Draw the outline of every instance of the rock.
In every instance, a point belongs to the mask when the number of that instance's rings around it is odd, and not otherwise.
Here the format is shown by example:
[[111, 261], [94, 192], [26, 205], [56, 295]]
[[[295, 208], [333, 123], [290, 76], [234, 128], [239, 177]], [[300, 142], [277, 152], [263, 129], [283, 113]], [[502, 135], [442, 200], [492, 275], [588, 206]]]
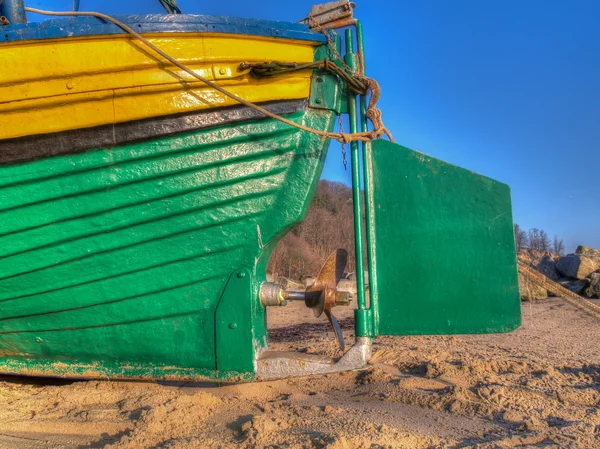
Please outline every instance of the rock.
[[587, 286], [589, 281], [587, 279], [581, 280], [567, 279], [561, 278], [563, 279], [559, 279], [558, 283], [569, 290], [577, 294], [581, 294]]
[[549, 255], [545, 255], [539, 260], [535, 266], [536, 269], [547, 277], [555, 281], [559, 279], [560, 275], [556, 268], [556, 264], [553, 258]]
[[532, 265], [534, 261], [540, 259], [544, 255], [540, 252], [535, 250], [527, 249], [522, 249], [518, 251], [517, 256], [518, 260], [528, 265]]
[[581, 254], [570, 254], [560, 258], [556, 264], [556, 269], [564, 276], [583, 280], [599, 268], [599, 264], [593, 259]]
[[533, 301], [546, 298], [548, 297], [547, 291], [543, 288], [538, 286], [530, 281], [519, 273], [519, 278], [520, 292], [522, 301]]
[[597, 259], [597, 261], [600, 261], [600, 251], [593, 248], [588, 247], [581, 245], [579, 246], [578, 246], [575, 253], [589, 257], [593, 259]]
[[600, 298], [600, 273], [592, 273], [590, 276], [589, 285], [585, 291], [586, 296], [593, 298]]

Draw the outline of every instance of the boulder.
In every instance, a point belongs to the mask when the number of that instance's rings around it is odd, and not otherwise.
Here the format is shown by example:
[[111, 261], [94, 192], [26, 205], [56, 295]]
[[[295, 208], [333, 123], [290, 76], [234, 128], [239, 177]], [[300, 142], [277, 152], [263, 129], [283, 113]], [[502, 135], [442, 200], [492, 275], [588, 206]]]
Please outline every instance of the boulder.
[[600, 273], [594, 273], [590, 275], [589, 285], [585, 291], [586, 296], [590, 297], [591, 298], [600, 298]]
[[570, 254], [560, 258], [556, 264], [556, 269], [564, 276], [582, 280], [600, 268], [596, 260], [581, 254]]
[[550, 253], [529, 249], [520, 249], [517, 254], [517, 258], [522, 262], [526, 264], [531, 266], [535, 266], [544, 256], [550, 254]]
[[530, 281], [519, 273], [519, 278], [520, 292], [522, 301], [533, 301], [549, 297], [547, 291], [543, 288], [538, 286]]
[[556, 268], [556, 264], [553, 258], [549, 255], [545, 255], [539, 260], [535, 266], [536, 269], [541, 273], [552, 280], [556, 281], [560, 278], [560, 274], [558, 272]]
[[581, 245], [579, 246], [578, 246], [575, 253], [578, 254], [586, 256], [590, 258], [595, 259], [599, 262], [600, 262], [600, 251], [593, 248], [588, 247]]
[[588, 285], [588, 280], [586, 279], [582, 280], [568, 279], [563, 278], [558, 281], [559, 284], [576, 294], [581, 294]]

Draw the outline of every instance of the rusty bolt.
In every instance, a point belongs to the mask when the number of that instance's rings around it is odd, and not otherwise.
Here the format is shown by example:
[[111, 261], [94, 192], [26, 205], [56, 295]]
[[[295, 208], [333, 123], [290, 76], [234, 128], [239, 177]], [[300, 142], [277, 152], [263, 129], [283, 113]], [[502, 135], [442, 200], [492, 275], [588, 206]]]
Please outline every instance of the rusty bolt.
[[351, 294], [348, 292], [342, 291], [338, 291], [336, 292], [335, 301], [335, 305], [338, 306], [346, 306], [350, 304], [351, 300]]

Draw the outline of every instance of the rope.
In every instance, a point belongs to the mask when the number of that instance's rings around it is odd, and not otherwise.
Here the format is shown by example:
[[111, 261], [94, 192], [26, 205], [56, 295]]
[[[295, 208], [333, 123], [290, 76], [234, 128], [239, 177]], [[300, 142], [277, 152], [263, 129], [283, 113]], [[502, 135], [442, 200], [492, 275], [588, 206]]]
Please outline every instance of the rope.
[[521, 261], [518, 261], [518, 271], [531, 282], [560, 297], [574, 306], [594, 317], [600, 320], [600, 306], [593, 303], [565, 288], [561, 285], [553, 281], [527, 265]]
[[370, 88], [363, 77], [359, 78], [350, 74], [336, 65], [335, 63], [326, 58], [325, 59], [308, 63], [288, 62], [283, 62], [275, 61], [268, 63], [250, 63], [242, 62], [239, 67], [240, 70], [250, 69], [252, 75], [259, 77], [265, 77], [283, 74], [302, 70], [313, 69], [320, 69], [334, 73], [345, 82], [347, 86], [357, 94], [362, 95], [367, 95]]
[[169, 14], [182, 14], [181, 10], [178, 8], [177, 4], [177, 0], [158, 0]]
[[310, 13], [307, 18], [311, 28], [315, 29], [323, 33], [326, 37], [329, 46], [335, 56], [345, 70], [353, 74], [359, 81], [363, 81], [367, 83], [367, 87], [371, 90], [372, 95], [366, 113], [367, 118], [372, 122], [374, 129], [372, 133], [372, 140], [380, 137], [385, 133], [391, 142], [395, 141], [390, 131], [385, 128], [382, 119], [382, 112], [376, 106], [379, 100], [381, 92], [380, 87], [376, 80], [366, 77], [364, 73], [363, 61], [362, 57], [358, 58], [359, 69], [358, 73], [352, 70], [346, 63], [337, 50], [336, 44], [330, 33], [319, 24]]
[[[29, 7], [25, 7], [26, 11], [43, 15], [56, 16], [76, 16], [93, 17], [113, 23], [124, 31], [137, 39], [157, 54], [169, 62], [203, 83], [224, 95], [243, 105], [255, 110], [266, 116], [298, 129], [308, 132], [323, 138], [331, 138], [343, 143], [348, 143], [352, 141], [363, 141], [367, 142], [375, 139], [386, 133], [391, 138], [391, 134], [384, 128], [381, 119], [381, 113], [374, 112], [370, 114], [376, 120], [370, 119], [375, 129], [371, 132], [341, 133], [322, 131], [310, 128], [292, 121], [269, 111], [261, 106], [246, 100], [228, 91], [219, 85], [201, 76], [157, 47], [130, 27], [114, 18], [103, 13], [93, 12], [65, 11], [66, 12], [47, 11]], [[369, 108], [373, 102], [373, 96], [377, 101], [379, 97], [379, 87], [374, 80], [370, 80], [370, 87], [373, 92]], [[367, 117], [369, 117], [369, 111], [367, 111]]]

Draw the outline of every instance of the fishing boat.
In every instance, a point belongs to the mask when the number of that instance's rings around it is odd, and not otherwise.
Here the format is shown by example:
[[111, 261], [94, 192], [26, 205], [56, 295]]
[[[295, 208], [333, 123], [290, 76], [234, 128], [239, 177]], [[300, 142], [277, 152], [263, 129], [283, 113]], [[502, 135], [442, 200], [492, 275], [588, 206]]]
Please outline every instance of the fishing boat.
[[[307, 18], [297, 23], [182, 14], [110, 16], [72, 11], [59, 14], [26, 8], [22, 0], [3, 0], [0, 84], [0, 373], [58, 377], [253, 380], [335, 371], [363, 366], [370, 358], [372, 338], [384, 334], [503, 332], [519, 326], [520, 312], [509, 187], [389, 142], [374, 103], [378, 94], [366, 75], [361, 23], [352, 17], [354, 5], [346, 0], [315, 6]], [[354, 345], [347, 351], [331, 308], [349, 303], [348, 295], [335, 288], [345, 265], [345, 251], [335, 251], [306, 292], [290, 292], [266, 279], [267, 260], [279, 240], [307, 214], [332, 138], [351, 144], [356, 217], [357, 243], [357, 266], [360, 274], [365, 260], [371, 280], [369, 296], [359, 275]], [[282, 306], [292, 300], [302, 300], [318, 315], [328, 316], [343, 349], [337, 359], [268, 351], [265, 308]], [[411, 279], [427, 279], [426, 267], [446, 273], [419, 288], [398, 274], [411, 272]], [[25, 11], [65, 16], [27, 24]], [[351, 133], [336, 132], [334, 125], [339, 115], [350, 116]], [[461, 268], [454, 266], [448, 254], [465, 260]], [[367, 240], [362, 242], [362, 225], [367, 227]], [[345, 27], [345, 36], [331, 30]]]

